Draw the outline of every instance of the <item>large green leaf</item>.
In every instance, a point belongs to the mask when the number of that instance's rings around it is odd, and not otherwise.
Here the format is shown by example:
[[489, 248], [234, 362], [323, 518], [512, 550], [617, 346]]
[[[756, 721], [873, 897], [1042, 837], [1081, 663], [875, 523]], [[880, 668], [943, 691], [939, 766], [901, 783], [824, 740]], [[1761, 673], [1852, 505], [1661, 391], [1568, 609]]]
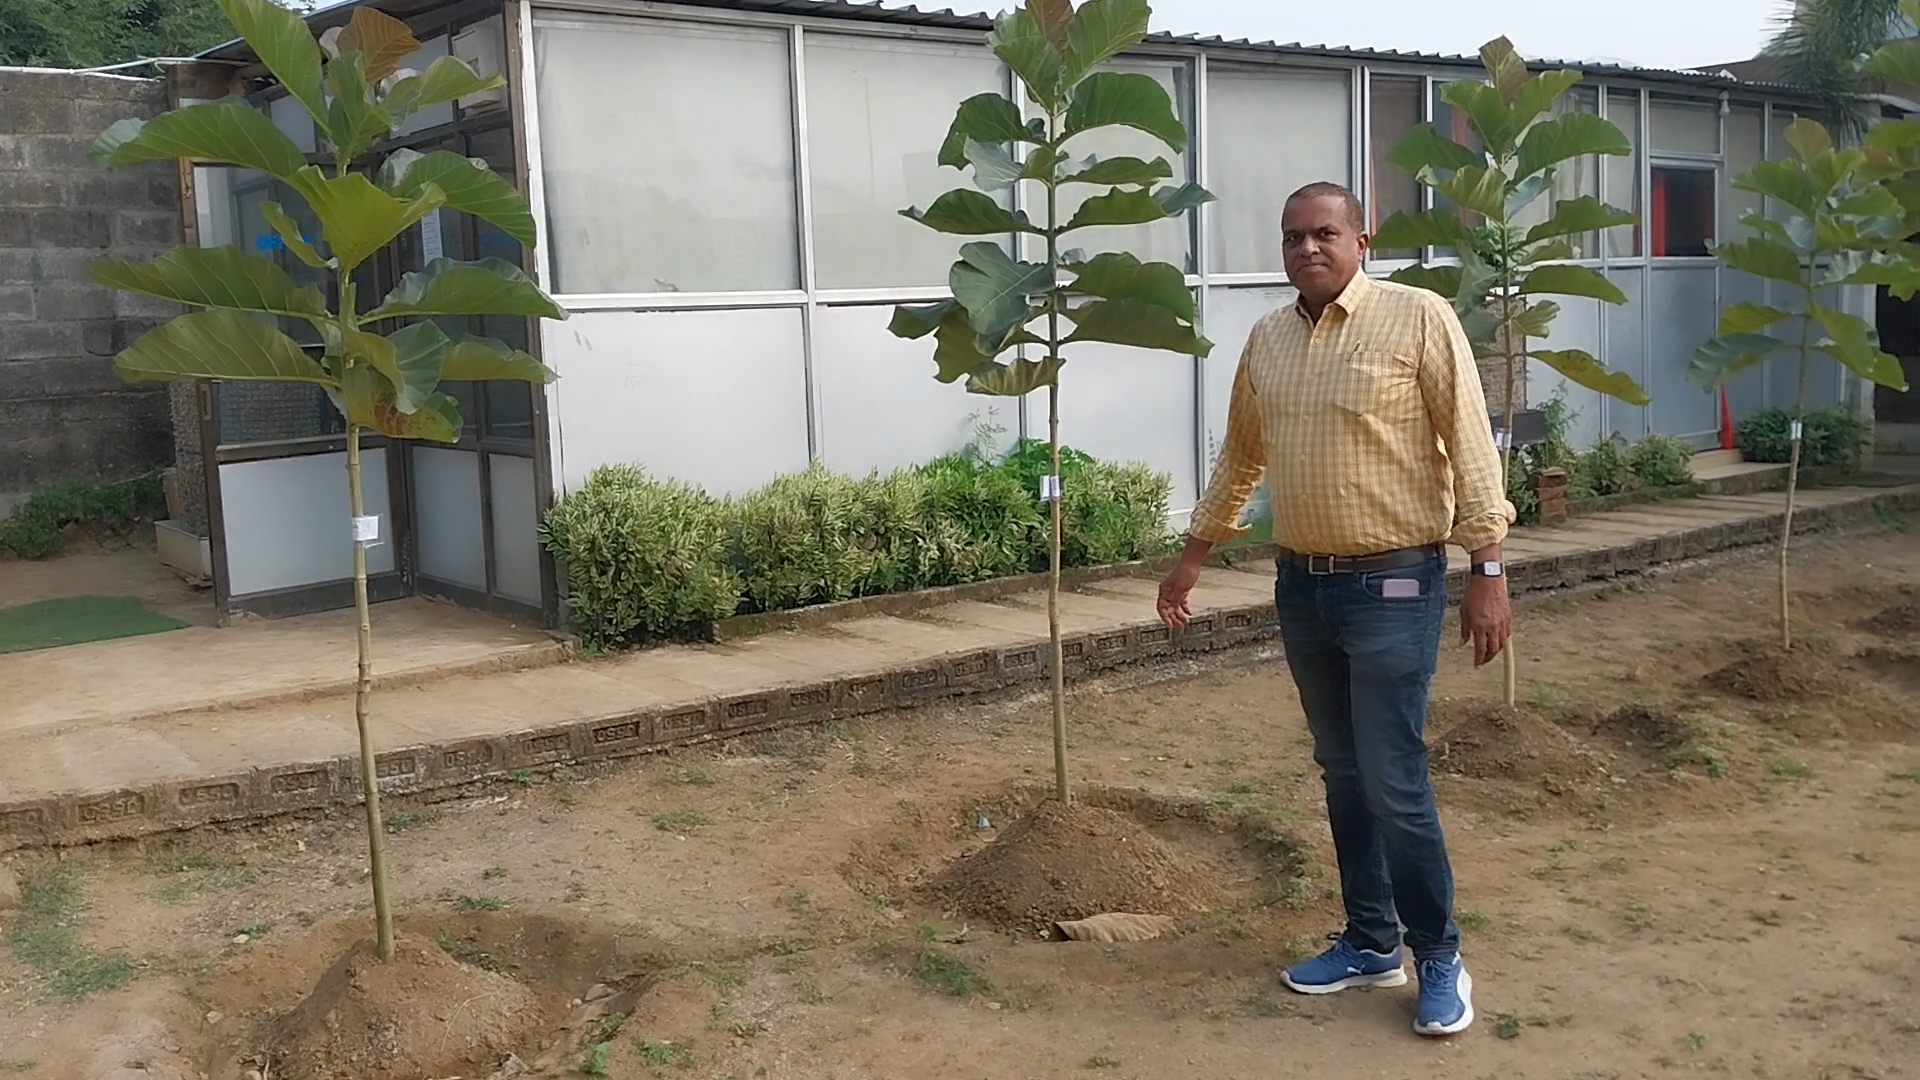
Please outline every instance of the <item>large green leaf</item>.
[[1062, 50], [1056, 48], [1030, 13], [1023, 9], [1016, 9], [999, 15], [987, 40], [993, 51], [1023, 83], [1030, 99], [1050, 113], [1058, 112], [1068, 86]]
[[1501, 320], [1500, 327], [1510, 334], [1521, 337], [1544, 338], [1550, 336], [1551, 324], [1561, 310], [1559, 305], [1552, 301], [1534, 301]]
[[1520, 292], [1527, 295], [1550, 294], [1598, 299], [1611, 304], [1625, 304], [1628, 298], [1617, 285], [1598, 271], [1584, 267], [1566, 264], [1551, 264], [1532, 268], [1522, 278]]
[[1472, 241], [1471, 233], [1457, 215], [1449, 211], [1437, 209], [1410, 215], [1402, 211], [1395, 211], [1376, 231], [1371, 238], [1371, 246], [1380, 250], [1432, 247], [1469, 247]]
[[379, 306], [362, 317], [367, 322], [399, 317], [482, 315], [519, 316], [565, 320], [566, 313], [514, 264], [494, 257], [466, 263], [444, 258], [432, 260], [423, 270], [406, 274]]
[[449, 151], [437, 151], [423, 155], [402, 157], [407, 151], [394, 154], [403, 163], [391, 172], [383, 169], [382, 183], [396, 198], [413, 199], [429, 186], [438, 188], [444, 195], [446, 206], [490, 223], [527, 247], [534, 246], [537, 233], [528, 203], [511, 183], [491, 170], [482, 159], [468, 159]]
[[1025, 6], [1044, 36], [1058, 49], [1064, 52], [1069, 44], [1074, 15], [1072, 0], [1026, 0]]
[[1529, 80], [1523, 87], [1515, 103], [1514, 114], [1516, 122], [1523, 127], [1553, 107], [1553, 103], [1567, 90], [1582, 81], [1581, 73], [1573, 70], [1561, 69], [1543, 72]]
[[1397, 143], [1388, 155], [1388, 162], [1410, 175], [1419, 176], [1423, 170], [1432, 169], [1439, 173], [1449, 173], [1465, 167], [1485, 164], [1485, 157], [1443, 135], [1430, 122], [1416, 125]]
[[1563, 238], [1557, 238], [1534, 245], [1524, 245], [1516, 263], [1521, 266], [1528, 266], [1575, 259], [1577, 253], [1570, 242]]
[[435, 392], [440, 381], [440, 371], [449, 338], [434, 322], [423, 321], [408, 326], [387, 338], [360, 330], [347, 330], [342, 338], [342, 350], [349, 360], [349, 371], [356, 365], [370, 366], [391, 384], [393, 407], [404, 414], [420, 408]]
[[327, 68], [327, 81], [333, 91], [328, 110], [328, 120], [325, 128], [339, 158], [349, 161], [357, 159], [367, 148], [393, 129], [393, 117], [389, 111], [372, 100], [367, 77], [363, 69], [364, 58], [357, 53], [348, 53], [332, 61]]
[[978, 335], [972, 329], [968, 315], [963, 308], [956, 304], [948, 310], [935, 331], [935, 347], [936, 379], [944, 383], [952, 383], [993, 362], [993, 355], [983, 348]]
[[1169, 216], [1161, 203], [1148, 191], [1137, 189], [1118, 189], [1103, 195], [1092, 196], [1081, 203], [1062, 232], [1068, 232], [1086, 227], [1142, 224], [1160, 220]]
[[1783, 344], [1779, 339], [1760, 333], [1735, 333], [1721, 335], [1711, 339], [1697, 349], [1689, 364], [1687, 377], [1697, 385], [1709, 388], [1721, 386], [1740, 372], [1782, 348]]
[[1760, 194], [1781, 202], [1808, 217], [1818, 213], [1828, 192], [1817, 184], [1803, 162], [1790, 160], [1762, 161], [1732, 179], [1731, 185], [1739, 190]]
[[1743, 301], [1722, 309], [1719, 320], [1719, 334], [1723, 336], [1737, 336], [1755, 334], [1780, 321], [1791, 317], [1791, 313], [1771, 306], [1748, 301]]
[[458, 441], [462, 426], [457, 401], [443, 393], [434, 393], [415, 408], [404, 411], [398, 407], [393, 386], [378, 372], [365, 366], [353, 366], [347, 370], [339, 396], [341, 407], [349, 424], [395, 438], [452, 443]]
[[1161, 206], [1166, 217], [1175, 217], [1195, 209], [1206, 203], [1216, 201], [1216, 197], [1198, 184], [1189, 183], [1177, 186], [1164, 186], [1153, 191], [1153, 197]]
[[1479, 81], [1465, 80], [1447, 83], [1441, 90], [1442, 100], [1462, 112], [1490, 155], [1496, 158], [1503, 158], [1512, 152], [1519, 127], [1513, 108], [1495, 87]]
[[1064, 342], [1102, 342], [1146, 349], [1170, 351], [1203, 358], [1209, 354], [1212, 346], [1191, 324], [1185, 323], [1166, 308], [1136, 300], [1098, 300], [1071, 310], [1069, 314], [1075, 324], [1075, 330]]
[[322, 258], [296, 222], [277, 202], [266, 200], [260, 205], [263, 218], [279, 238], [282, 244], [307, 266], [317, 269], [329, 268], [331, 262]]
[[1838, 251], [1831, 257], [1829, 270], [1821, 279], [1820, 285], [1850, 285], [1885, 286], [1897, 298], [1905, 300], [1920, 290], [1920, 268], [1910, 256], [1889, 252]]
[[394, 85], [385, 100], [386, 107], [398, 121], [424, 108], [453, 101], [459, 98], [505, 87], [505, 80], [500, 74], [481, 77], [464, 61], [452, 56], [443, 56], [435, 59], [422, 74], [402, 79]]
[[1059, 183], [1083, 183], [1107, 186], [1136, 185], [1150, 185], [1157, 181], [1170, 178], [1173, 174], [1173, 166], [1164, 158], [1156, 158], [1151, 161], [1133, 157], [1117, 157], [1105, 159], [1089, 157], [1058, 178]]
[[1036, 231], [1023, 214], [1016, 214], [1003, 207], [987, 195], [974, 190], [956, 189], [939, 196], [925, 211], [911, 207], [899, 212], [904, 216], [947, 234], [960, 235], [989, 235]]
[[1527, 65], [1507, 37], [1503, 35], [1484, 43], [1478, 53], [1483, 68], [1487, 71], [1489, 83], [1508, 101], [1516, 101], [1525, 87], [1529, 76]]
[[1795, 118], [1785, 129], [1784, 136], [1789, 145], [1801, 159], [1810, 161], [1820, 155], [1834, 150], [1834, 143], [1830, 133], [1820, 124], [1805, 116]]
[[92, 148], [92, 160], [98, 165], [110, 167], [183, 158], [232, 164], [287, 181], [307, 165], [299, 148], [263, 114], [240, 99], [230, 98], [216, 102], [194, 105], [163, 114], [150, 121], [120, 120], [101, 135]]
[[1071, 102], [1065, 118], [1065, 134], [1072, 135], [1109, 126], [1130, 127], [1152, 135], [1176, 151], [1185, 151], [1187, 138], [1185, 127], [1176, 116], [1172, 100], [1158, 80], [1146, 74], [1100, 72], [1090, 75], [1073, 89]]
[[1104, 62], [1142, 41], [1148, 33], [1151, 12], [1148, 0], [1086, 0], [1078, 9], [1069, 32], [1069, 43], [1064, 51], [1066, 75], [1070, 87]]
[[1443, 265], [1438, 266], [1414, 265], [1399, 269], [1388, 275], [1388, 280], [1398, 283], [1428, 290], [1451, 300], [1459, 294], [1463, 278], [1462, 267]]
[[946, 300], [923, 305], [896, 305], [889, 326], [889, 332], [903, 339], [916, 340], [934, 332], [957, 305], [956, 301]]
[[949, 284], [955, 298], [969, 312], [971, 327], [979, 334], [992, 338], [1001, 337], [1012, 327], [1025, 323], [1031, 304], [1029, 298], [1053, 288], [1055, 275], [1053, 268], [1045, 264], [1017, 261], [996, 243], [976, 242], [963, 245], [960, 250], [961, 259], [950, 269]]
[[[1910, 119], [1881, 120], [1868, 129], [1863, 138], [1863, 143], [1869, 148], [1889, 153], [1897, 153], [1920, 144], [1920, 120]], [[1920, 41], [1912, 41], [1913, 46], [1920, 51]]]
[[430, 184], [421, 186], [416, 194], [404, 201], [377, 187], [364, 174], [352, 173], [329, 178], [318, 167], [307, 167], [292, 182], [320, 222], [326, 242], [342, 273], [349, 273], [408, 228], [447, 202], [441, 189]]
[[1576, 235], [1637, 222], [1637, 216], [1631, 212], [1605, 204], [1592, 196], [1582, 196], [1574, 199], [1556, 201], [1553, 215], [1549, 219], [1530, 228], [1526, 236], [1528, 244], [1556, 237]]
[[306, 382], [330, 386], [328, 374], [300, 346], [268, 322], [244, 312], [214, 308], [181, 316], [137, 338], [116, 360], [116, 371], [129, 382], [202, 379]]
[[1552, 170], [1529, 176], [1522, 180], [1507, 185], [1504, 203], [1505, 220], [1511, 222], [1552, 188], [1555, 174]]
[[1022, 359], [1007, 363], [992, 363], [968, 373], [966, 389], [969, 393], [1000, 397], [1021, 397], [1055, 383], [1064, 364], [1062, 359], [1049, 357], [1040, 360]]
[[110, 288], [137, 292], [196, 307], [223, 308], [305, 318], [324, 318], [328, 313], [325, 297], [316, 286], [299, 287], [276, 263], [231, 245], [209, 248], [180, 246], [145, 264], [116, 260], [100, 260], [88, 266], [93, 281]]
[[1128, 252], [1101, 253], [1085, 263], [1069, 267], [1078, 274], [1069, 287], [1071, 292], [1112, 300], [1133, 300], [1165, 309], [1181, 319], [1192, 323], [1196, 316], [1193, 294], [1179, 268], [1163, 262], [1143, 263]]
[[1864, 74], [1895, 84], [1912, 85], [1920, 82], [1920, 41], [1910, 37], [1886, 41], [1866, 59], [1861, 69]]
[[311, 31], [298, 13], [272, 0], [217, 0], [227, 20], [279, 83], [321, 126], [327, 123], [327, 111], [322, 89], [321, 52]]
[[440, 373], [441, 381], [454, 382], [515, 381], [538, 384], [554, 381], [559, 375], [528, 354], [496, 339], [473, 337], [463, 337], [452, 342], [446, 350]]
[[1632, 405], [1645, 406], [1651, 399], [1644, 389], [1625, 373], [1607, 368], [1597, 359], [1583, 350], [1569, 349], [1565, 350], [1530, 350], [1528, 355], [1542, 362], [1570, 382]]
[[1878, 385], [1905, 392], [1908, 386], [1899, 359], [1881, 349], [1878, 334], [1873, 326], [1859, 317], [1816, 303], [1811, 308], [1812, 313], [1829, 335], [1816, 343], [1815, 348], [1837, 360], [1856, 374]]
[[943, 166], [959, 169], [969, 164], [965, 145], [970, 140], [996, 145], [1015, 143], [1032, 143], [1040, 141], [1026, 124], [1016, 103], [997, 93], [982, 93], [966, 99], [961, 103], [939, 152], [938, 162]]
[[361, 65], [367, 79], [376, 82], [395, 72], [401, 62], [421, 49], [421, 44], [413, 35], [405, 22], [370, 7], [362, 7], [355, 10], [337, 43], [342, 54], [355, 53], [361, 56]]
[[1009, 189], [1027, 175], [1027, 169], [1023, 164], [1015, 161], [1002, 144], [968, 139], [965, 148], [966, 160], [972, 167], [975, 186], [985, 192], [992, 193]]
[[1443, 182], [1434, 185], [1434, 190], [1453, 204], [1495, 221], [1502, 220], [1505, 214], [1506, 178], [1496, 170], [1479, 166], [1470, 166], [1457, 171]]
[[1714, 253], [1731, 268], [1773, 280], [1799, 285], [1805, 283], [1801, 256], [1791, 248], [1767, 236], [1752, 236], [1739, 241], [1716, 245]]
[[1589, 113], [1573, 112], [1539, 123], [1529, 129], [1520, 144], [1516, 159], [1515, 177], [1524, 179], [1562, 162], [1590, 154], [1625, 155], [1633, 153], [1633, 146], [1619, 128], [1601, 117]]

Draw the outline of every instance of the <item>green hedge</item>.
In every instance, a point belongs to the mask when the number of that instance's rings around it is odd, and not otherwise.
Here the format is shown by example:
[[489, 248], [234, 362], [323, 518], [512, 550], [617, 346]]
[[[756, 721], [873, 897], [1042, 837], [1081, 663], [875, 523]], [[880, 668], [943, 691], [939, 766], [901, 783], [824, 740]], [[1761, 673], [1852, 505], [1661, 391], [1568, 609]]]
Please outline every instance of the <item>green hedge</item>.
[[[1042, 570], [1047, 564], [1047, 513], [1037, 493], [1047, 466], [1047, 445], [1026, 440], [1002, 463], [983, 462], [957, 453], [911, 469], [856, 479], [818, 467], [780, 477], [738, 500], [718, 500], [684, 484], [654, 479], [632, 466], [604, 467], [555, 507], [542, 526], [541, 540], [567, 574], [572, 625], [589, 647], [607, 648], [704, 633], [714, 622], [737, 612], [771, 612], [855, 598], [972, 582]], [[1169, 477], [1137, 464], [1112, 464], [1063, 447], [1063, 562], [1071, 567], [1145, 558], [1168, 550]]]
[[[1871, 437], [1869, 425], [1853, 412], [1838, 406], [1806, 412], [1803, 420], [1801, 465], [1809, 467], [1831, 467], [1858, 468]], [[1785, 464], [1791, 460], [1791, 414], [1784, 409], [1770, 408], [1757, 413], [1736, 425], [1736, 442], [1748, 460], [1760, 463]]]
[[122, 481], [101, 482], [86, 480], [68, 482], [33, 492], [17, 505], [11, 515], [0, 522], [0, 553], [25, 558], [40, 558], [58, 553], [65, 546], [66, 530], [71, 526], [117, 533], [166, 517], [165, 485], [160, 474], [154, 473]]
[[1509, 476], [1508, 495], [1516, 507], [1519, 525], [1531, 525], [1539, 522], [1539, 504], [1532, 477], [1545, 468], [1559, 468], [1569, 473], [1568, 498], [1571, 502], [1639, 490], [1678, 487], [1692, 482], [1691, 460], [1693, 449], [1684, 439], [1658, 434], [1632, 442], [1616, 437], [1607, 439], [1583, 451], [1574, 449], [1565, 434], [1576, 414], [1558, 393], [1539, 408], [1545, 418], [1546, 436], [1541, 444], [1517, 449], [1514, 472]]

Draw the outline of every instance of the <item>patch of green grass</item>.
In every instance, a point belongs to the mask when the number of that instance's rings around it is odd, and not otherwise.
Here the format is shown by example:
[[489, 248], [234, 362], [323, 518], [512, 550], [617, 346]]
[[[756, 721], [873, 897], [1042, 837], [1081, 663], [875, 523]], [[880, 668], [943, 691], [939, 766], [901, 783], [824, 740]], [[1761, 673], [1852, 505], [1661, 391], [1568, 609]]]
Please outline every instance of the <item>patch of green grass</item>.
[[456, 939], [449, 931], [441, 930], [436, 935], [436, 944], [443, 951], [461, 963], [484, 970], [497, 973], [501, 971], [503, 966], [495, 956], [477, 947]]
[[1695, 1052], [1703, 1052], [1707, 1044], [1707, 1037], [1699, 1032], [1689, 1032], [1686, 1037], [1686, 1042], [1689, 1049]]
[[1089, 1069], [1108, 1069], [1117, 1068], [1123, 1063], [1119, 1057], [1103, 1052], [1091, 1056], [1084, 1065]]
[[1557, 1021], [1548, 1018], [1529, 1014], [1503, 1012], [1495, 1015], [1495, 1031], [1498, 1037], [1504, 1040], [1517, 1039], [1527, 1027], [1552, 1027]]
[[462, 894], [453, 901], [454, 911], [465, 914], [485, 912], [501, 912], [507, 910], [509, 903], [503, 898], [495, 896], [473, 896]]
[[682, 808], [664, 812], [655, 816], [652, 820], [656, 829], [663, 832], [680, 834], [711, 824], [711, 819], [701, 811], [688, 808]]
[[990, 978], [960, 958], [934, 945], [928, 945], [921, 950], [911, 970], [912, 976], [929, 990], [949, 996], [962, 998], [993, 993], [994, 986]]
[[1287, 1008], [1270, 989], [1261, 989], [1250, 996], [1245, 1003], [1246, 1010], [1250, 1016], [1268, 1019], [1276, 1019], [1287, 1015]]
[[150, 853], [146, 860], [146, 871], [164, 881], [154, 894], [158, 901], [169, 906], [179, 904], [199, 895], [247, 887], [258, 880], [259, 875], [252, 869], [236, 865], [207, 852], [182, 850], [172, 847], [164, 847]]
[[1920, 766], [1892, 772], [1888, 775], [1890, 780], [1920, 784]]
[[1788, 758], [1779, 758], [1772, 763], [1771, 770], [1774, 776], [1781, 779], [1800, 781], [1811, 779], [1814, 775], [1814, 771], [1807, 765], [1794, 759]]
[[704, 767], [688, 767], [677, 770], [672, 776], [673, 782], [689, 786], [713, 786], [717, 781], [717, 777], [711, 769]]
[[691, 1051], [670, 1041], [660, 1041], [644, 1039], [638, 1043], [638, 1053], [643, 1063], [654, 1069], [660, 1069], [668, 1067], [689, 1068], [693, 1067], [694, 1059]]
[[829, 997], [819, 985], [810, 977], [803, 977], [798, 982], [796, 988], [796, 998], [802, 1005], [823, 1005], [829, 1001]]
[[605, 1076], [612, 1061], [614, 1048], [612, 1043], [601, 1041], [589, 1045], [579, 1065], [579, 1072], [591, 1076]]
[[1888, 505], [1876, 503], [1874, 507], [1876, 515], [1882, 526], [1891, 531], [1904, 534], [1908, 531], [1909, 523], [1899, 511]]
[[1638, 903], [1628, 903], [1623, 912], [1623, 919], [1628, 926], [1635, 930], [1644, 930], [1649, 928], [1653, 925], [1654, 919], [1653, 913], [1646, 905]]
[[1484, 912], [1476, 910], [1468, 910], [1457, 913], [1455, 921], [1459, 928], [1464, 931], [1477, 933], [1488, 929], [1491, 924], [1491, 917]]
[[383, 830], [390, 835], [396, 835], [425, 826], [433, 821], [433, 815], [427, 812], [411, 811], [400, 811], [382, 816]]
[[125, 985], [136, 976], [132, 961], [119, 951], [100, 951], [82, 941], [81, 930], [89, 912], [82, 872], [72, 863], [56, 862], [22, 879], [20, 907], [5, 938], [16, 959], [41, 977], [49, 993], [74, 1002]]
[[748, 1040], [756, 1037], [764, 1032], [764, 1025], [753, 1018], [740, 1015], [733, 1006], [725, 1002], [716, 1002], [710, 1010], [711, 1023], [714, 1027], [726, 1031], [735, 1039]]
[[1728, 773], [1728, 751], [1724, 741], [1731, 728], [1727, 725], [1714, 723], [1694, 716], [1685, 720], [1685, 735], [1679, 743], [1665, 751], [1664, 760], [1670, 773], [1680, 773], [1688, 769], [1698, 769], [1711, 779], [1723, 779]]
[[36, 1061], [23, 1059], [0, 1059], [0, 1073], [22, 1074], [31, 1071], [38, 1066]]
[[623, 1012], [607, 1014], [596, 1022], [591, 1042], [610, 1042], [620, 1031], [631, 1015]]
[[256, 919], [240, 927], [234, 932], [234, 936], [245, 936], [251, 940], [257, 940], [265, 936], [270, 928], [270, 924], [264, 920]]

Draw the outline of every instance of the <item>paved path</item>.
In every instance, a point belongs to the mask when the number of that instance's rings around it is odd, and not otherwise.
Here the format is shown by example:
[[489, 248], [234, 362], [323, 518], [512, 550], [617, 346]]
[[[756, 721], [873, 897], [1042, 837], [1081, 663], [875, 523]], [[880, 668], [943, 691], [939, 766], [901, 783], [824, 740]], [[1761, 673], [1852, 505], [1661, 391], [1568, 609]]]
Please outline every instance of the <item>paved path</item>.
[[[474, 672], [385, 689], [375, 698], [382, 790], [403, 793], [455, 788], [523, 769], [628, 756], [671, 745], [1041, 681], [1047, 664], [1044, 594], [1027, 591], [984, 602], [957, 602], [900, 616], [870, 616], [803, 632], [779, 632], [728, 644], [671, 648], [525, 670]], [[331, 692], [296, 700], [223, 707], [102, 711], [68, 722], [35, 724], [9, 701], [0, 731], [0, 848], [94, 840], [356, 801], [360, 795], [351, 694]], [[1564, 528], [1516, 530], [1506, 547], [1515, 591], [1561, 588], [1767, 540], [1777, 533], [1780, 493], [1649, 504], [1576, 519]], [[1194, 597], [1195, 623], [1172, 634], [1152, 616], [1153, 579], [1113, 577], [1062, 597], [1068, 674], [1074, 677], [1163, 655], [1204, 652], [1250, 642], [1272, 633], [1271, 568], [1259, 564], [1208, 571]], [[1898, 488], [1831, 488], [1802, 493], [1800, 525], [1816, 528], [1869, 523], [1885, 508], [1920, 511], [1920, 483]], [[351, 649], [341, 642], [337, 656], [312, 655], [318, 665], [350, 665]]]

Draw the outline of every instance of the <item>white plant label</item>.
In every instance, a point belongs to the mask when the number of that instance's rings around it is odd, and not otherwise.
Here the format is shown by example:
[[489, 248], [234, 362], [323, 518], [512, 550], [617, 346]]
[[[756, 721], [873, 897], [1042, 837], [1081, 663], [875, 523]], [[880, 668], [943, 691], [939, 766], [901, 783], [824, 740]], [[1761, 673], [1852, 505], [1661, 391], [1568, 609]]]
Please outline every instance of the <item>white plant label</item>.
[[1511, 448], [1512, 440], [1511, 433], [1504, 430], [1496, 430], [1494, 434], [1494, 438], [1497, 450], [1505, 451]]
[[357, 543], [372, 545], [379, 543], [380, 529], [380, 518], [376, 516], [360, 516], [352, 518], [352, 528], [353, 540]]
[[1044, 501], [1055, 501], [1060, 499], [1062, 490], [1060, 477], [1056, 475], [1048, 475], [1042, 477], [1040, 481], [1040, 498]]
[[1795, 420], [1790, 423], [1790, 439], [1794, 441], [1802, 440], [1803, 426], [1801, 421]]

